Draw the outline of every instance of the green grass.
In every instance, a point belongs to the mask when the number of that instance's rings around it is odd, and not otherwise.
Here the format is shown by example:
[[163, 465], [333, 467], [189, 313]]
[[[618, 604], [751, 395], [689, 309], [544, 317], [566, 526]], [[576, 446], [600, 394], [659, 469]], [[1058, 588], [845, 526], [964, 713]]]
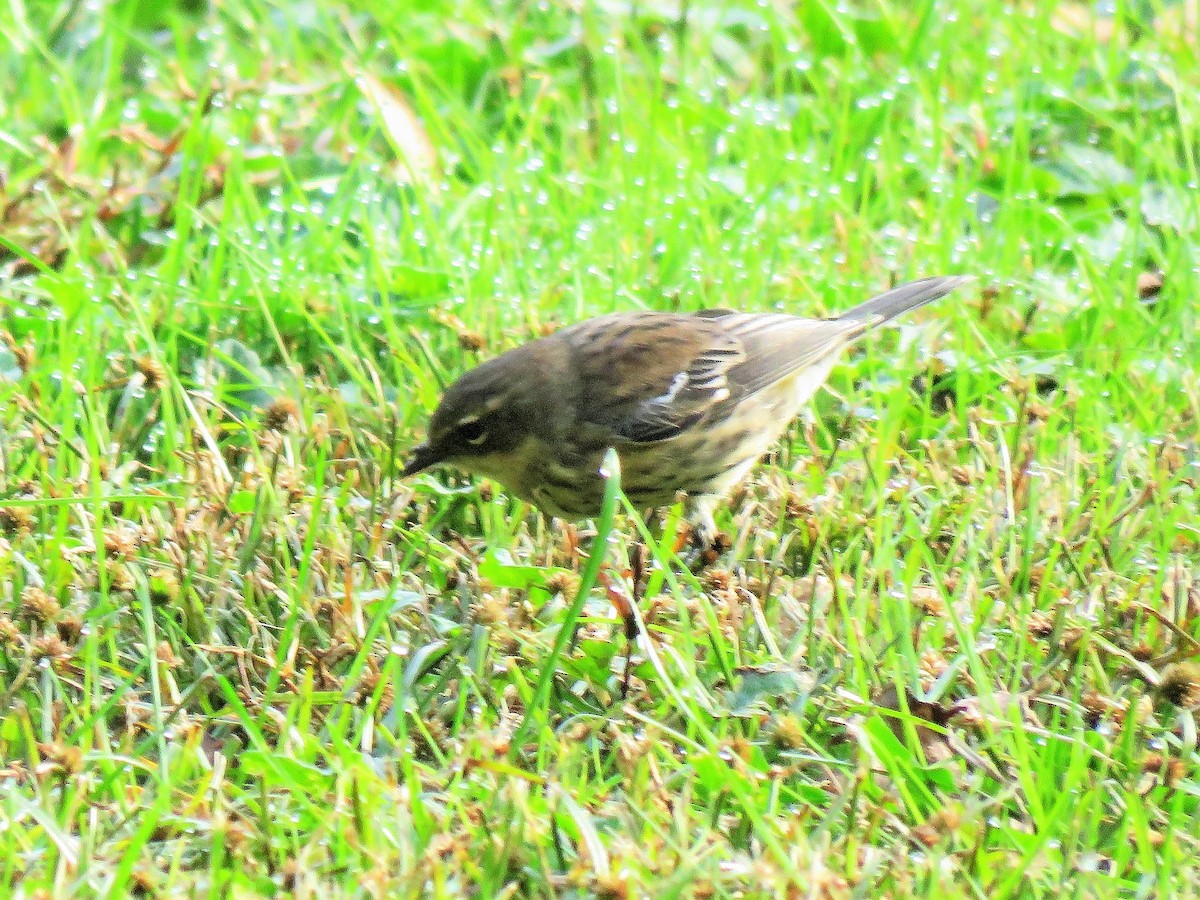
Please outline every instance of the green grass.
[[[816, 896], [1195, 896], [1199, 788], [1194, 703], [1200, 699], [1200, 387], [1197, 332], [1200, 97], [1195, 3], [828, 2], [760, 3], [615, 3], [46, 2], [22, 0], [1, 14], [0, 158], [0, 883], [19, 896]], [[554, 525], [495, 486], [447, 475], [397, 479], [443, 384], [478, 361], [562, 323], [617, 309], [725, 307], [830, 314], [904, 278], [957, 272], [981, 281], [863, 344], [718, 518], [735, 549], [698, 577], [671, 558], [678, 509], [646, 530], [618, 507], [600, 580], [593, 582], [596, 527]], [[628, 698], [618, 696], [625, 641], [609, 592], [629, 595], [635, 541], [654, 559], [638, 612], [645, 625]]]

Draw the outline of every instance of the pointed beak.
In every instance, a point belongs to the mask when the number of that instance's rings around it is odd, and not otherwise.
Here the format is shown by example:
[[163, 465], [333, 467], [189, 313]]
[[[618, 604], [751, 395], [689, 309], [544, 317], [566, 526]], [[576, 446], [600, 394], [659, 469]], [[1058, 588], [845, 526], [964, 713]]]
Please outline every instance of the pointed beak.
[[408, 477], [423, 471], [442, 461], [438, 455], [427, 443], [419, 445], [413, 449], [413, 455], [402, 471], [402, 477]]

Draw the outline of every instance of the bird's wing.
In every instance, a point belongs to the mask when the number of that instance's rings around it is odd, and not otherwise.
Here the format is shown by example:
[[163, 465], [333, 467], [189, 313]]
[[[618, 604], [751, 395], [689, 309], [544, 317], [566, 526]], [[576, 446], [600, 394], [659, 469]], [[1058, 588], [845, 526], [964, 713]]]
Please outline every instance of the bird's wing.
[[628, 441], [640, 443], [667, 440], [700, 420], [709, 410], [732, 395], [727, 373], [746, 358], [740, 341], [717, 322], [682, 314], [644, 312], [607, 316], [573, 327], [569, 336], [579, 378], [579, 425], [601, 427]]
[[722, 310], [706, 310], [694, 315], [655, 313], [620, 314], [586, 322], [570, 330], [573, 358], [579, 362], [579, 424], [599, 426], [626, 440], [639, 443], [667, 440], [693, 425], [721, 403], [749, 396], [827, 357], [863, 329], [863, 323], [803, 319], [781, 314], [748, 314]]
[[940, 298], [973, 280], [970, 276], [939, 276], [899, 285], [860, 304], [836, 319], [809, 319], [780, 314], [737, 313], [726, 310], [710, 310], [698, 314], [721, 324], [729, 334], [741, 342], [745, 359], [727, 373], [731, 389], [750, 395], [824, 360], [864, 333], [901, 314]]
[[727, 335], [740, 343], [745, 358], [727, 372], [730, 389], [740, 396], [749, 396], [818, 363], [839, 350], [870, 327], [870, 323], [845, 319], [820, 320], [780, 314], [739, 313], [714, 310], [704, 312], [721, 325]]

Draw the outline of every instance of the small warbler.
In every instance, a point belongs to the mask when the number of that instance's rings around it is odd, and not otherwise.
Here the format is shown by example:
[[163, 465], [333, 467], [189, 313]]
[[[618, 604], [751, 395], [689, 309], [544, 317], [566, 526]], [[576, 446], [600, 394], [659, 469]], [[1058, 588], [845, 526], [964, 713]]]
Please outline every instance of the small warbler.
[[403, 474], [408, 476], [442, 463], [501, 482], [515, 495], [558, 517], [575, 519], [598, 515], [604, 489], [601, 462], [608, 447], [619, 452], [625, 496], [642, 508], [665, 506], [686, 493], [694, 541], [701, 547], [711, 546], [718, 534], [711, 512], [718, 500], [743, 477], [823, 383], [844, 350], [857, 338], [892, 318], [941, 297], [973, 279], [962, 275], [922, 279], [895, 287], [830, 320], [712, 308], [691, 314], [644, 311], [611, 314], [587, 320], [509, 351], [467, 372], [447, 389], [430, 422], [427, 441], [416, 448]]

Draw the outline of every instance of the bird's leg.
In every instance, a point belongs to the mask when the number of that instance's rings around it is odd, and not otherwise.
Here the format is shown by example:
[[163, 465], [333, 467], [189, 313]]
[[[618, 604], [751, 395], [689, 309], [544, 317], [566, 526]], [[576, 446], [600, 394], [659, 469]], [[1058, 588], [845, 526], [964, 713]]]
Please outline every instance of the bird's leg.
[[692, 533], [691, 538], [693, 545], [702, 551], [711, 548], [717, 541], [719, 534], [713, 515], [715, 504], [713, 498], [706, 496], [689, 498], [686, 512], [687, 518], [692, 526]]
[[632, 670], [632, 662], [639, 630], [636, 616], [633, 611], [633, 606], [639, 605], [642, 600], [647, 570], [648, 554], [645, 544], [639, 541], [633, 545], [630, 559], [632, 594], [630, 609], [622, 611], [622, 615], [626, 640], [626, 658], [622, 679], [621, 696], [626, 698]]
[[632, 595], [628, 595], [622, 587], [603, 570], [599, 574], [599, 582], [604, 587], [609, 599], [623, 623], [626, 640], [626, 657], [622, 679], [621, 697], [625, 698], [631, 673], [631, 663], [635, 640], [638, 634], [637, 619], [632, 606], [638, 602], [638, 588], [635, 580]]
[[713, 515], [713, 511], [718, 501], [716, 497], [709, 495], [702, 495], [687, 498], [686, 517], [691, 527], [691, 536], [692, 552], [688, 561], [690, 568], [703, 567], [714, 562], [721, 550], [726, 548], [728, 543], [726, 536], [718, 530]]

